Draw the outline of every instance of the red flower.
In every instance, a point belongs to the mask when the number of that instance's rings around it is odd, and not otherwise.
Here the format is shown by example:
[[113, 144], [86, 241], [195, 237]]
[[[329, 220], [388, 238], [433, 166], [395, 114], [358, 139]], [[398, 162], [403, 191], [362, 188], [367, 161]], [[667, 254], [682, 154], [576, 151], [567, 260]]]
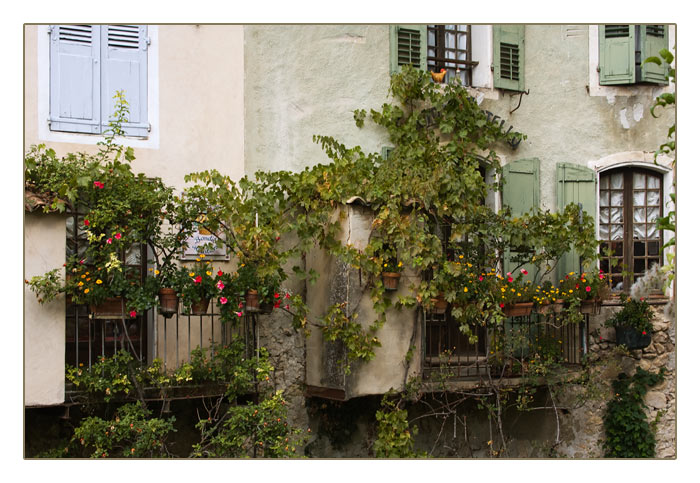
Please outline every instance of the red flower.
[[227, 302], [228, 301], [226, 297], [220, 297], [219, 302], [221, 303], [219, 304], [225, 305]]
[[642, 331], [642, 335], [647, 335], [647, 332], [646, 331]]
[[285, 299], [289, 299], [290, 298], [290, 294], [288, 293], [285, 294]]
[[481, 276], [480, 275], [478, 280], [480, 281], [483, 281], [483, 277]]
[[122, 236], [121, 233], [116, 233], [114, 236], [114, 238], [118, 240], [121, 239]]
[[528, 271], [524, 269], [521, 269], [521, 273], [524, 275], [527, 275], [528, 273]]
[[218, 276], [222, 276], [223, 274], [223, 273], [220, 269], [217, 273]]
[[590, 292], [591, 291], [591, 287], [589, 286], [586, 287], [586, 292]]
[[290, 306], [287, 304], [286, 306], [285, 304], [285, 309], [288, 310], [289, 310]]
[[135, 310], [131, 310], [129, 313], [130, 317], [134, 318], [135, 316], [136, 318], [136, 314], [137, 314]]
[[514, 281], [514, 280], [513, 278], [509, 276], [507, 280], [508, 280], [509, 283]]
[[95, 181], [93, 185], [99, 189], [103, 189], [105, 184], [99, 181]]
[[111, 244], [112, 242], [112, 238], [108, 238], [106, 241], [107, 244]]
[[280, 297], [279, 293], [274, 293], [274, 298], [276, 299]]
[[194, 280], [194, 284], [201, 283], [202, 279], [202, 277], [198, 275]]
[[575, 287], [577, 289], [579, 289], [579, 284], [576, 284]]
[[85, 226], [89, 226], [90, 224], [89, 220], [88, 219], [84, 219], [84, 224]]
[[502, 302], [499, 304], [500, 308], [504, 308], [505, 304]]
[[278, 301], [274, 304], [274, 308], [279, 308], [280, 306], [280, 302]]

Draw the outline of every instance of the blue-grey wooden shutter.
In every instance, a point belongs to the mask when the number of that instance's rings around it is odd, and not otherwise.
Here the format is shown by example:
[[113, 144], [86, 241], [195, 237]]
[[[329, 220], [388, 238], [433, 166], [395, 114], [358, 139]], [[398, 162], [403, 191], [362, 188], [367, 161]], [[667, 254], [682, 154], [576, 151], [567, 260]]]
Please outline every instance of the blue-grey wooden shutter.
[[599, 25], [599, 85], [614, 85], [633, 84], [635, 80], [635, 30], [634, 25]]
[[[512, 161], [503, 167], [504, 184], [502, 197], [504, 206], [510, 207], [514, 217], [519, 217], [533, 209], [538, 209], [540, 204], [540, 191], [539, 180], [540, 160], [535, 158]], [[511, 272], [516, 268], [516, 263], [511, 261], [511, 252], [508, 248], [504, 256], [504, 273]], [[520, 268], [529, 271], [525, 279], [532, 280], [535, 274], [536, 267], [529, 263]]]
[[144, 137], [148, 136], [147, 89], [147, 27], [142, 25], [103, 25], [101, 34], [102, 44], [101, 52], [102, 62], [101, 98], [103, 130], [107, 129], [115, 111], [115, 101], [114, 97], [117, 91], [123, 90], [129, 106], [129, 122], [122, 126], [126, 135]]
[[50, 85], [49, 100], [50, 130], [83, 133], [100, 133], [100, 43], [100, 26], [82, 25], [55, 25], [50, 27]]
[[[569, 163], [557, 163], [557, 207], [561, 213], [569, 203], [580, 203], [584, 212], [591, 216], [596, 217], [596, 191], [597, 181], [595, 171], [583, 166]], [[557, 264], [557, 275], [560, 280], [569, 272], [579, 272], [581, 268], [578, 254], [572, 250], [564, 255]], [[584, 270], [589, 270], [593, 267], [583, 267]]]

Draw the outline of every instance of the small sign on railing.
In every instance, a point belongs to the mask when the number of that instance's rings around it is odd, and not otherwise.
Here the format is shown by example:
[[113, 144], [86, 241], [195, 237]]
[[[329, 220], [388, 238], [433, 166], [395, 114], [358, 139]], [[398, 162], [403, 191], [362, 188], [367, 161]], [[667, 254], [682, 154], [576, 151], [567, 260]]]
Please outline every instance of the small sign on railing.
[[181, 260], [193, 260], [198, 259], [200, 254], [205, 254], [209, 260], [229, 260], [229, 256], [225, 245], [217, 246], [218, 237], [205, 228], [202, 223], [204, 219], [197, 219], [198, 223], [195, 223], [195, 231], [186, 241], [186, 246], [181, 256]]

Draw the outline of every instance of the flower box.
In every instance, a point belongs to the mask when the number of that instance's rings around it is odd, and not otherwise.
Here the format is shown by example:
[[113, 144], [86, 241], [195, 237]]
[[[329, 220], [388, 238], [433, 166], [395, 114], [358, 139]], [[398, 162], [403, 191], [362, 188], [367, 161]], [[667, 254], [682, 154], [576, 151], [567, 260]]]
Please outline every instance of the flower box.
[[104, 301], [97, 305], [90, 305], [90, 310], [94, 315], [99, 316], [115, 316], [120, 317], [123, 315], [124, 299], [121, 297], [108, 297]]
[[448, 303], [441, 295], [436, 298], [432, 298], [431, 301], [432, 313], [439, 314], [443, 314], [447, 311]]
[[596, 315], [600, 313], [601, 304], [600, 299], [596, 298], [597, 299], [584, 300], [581, 301], [580, 310], [581, 314]]
[[505, 316], [508, 317], [527, 316], [531, 314], [535, 302], [520, 302], [518, 303], [506, 305], [503, 309]]
[[616, 336], [616, 345], [625, 345], [630, 350], [642, 349], [648, 347], [651, 342], [651, 335], [645, 332], [639, 332], [634, 328], [623, 326], [615, 326]]

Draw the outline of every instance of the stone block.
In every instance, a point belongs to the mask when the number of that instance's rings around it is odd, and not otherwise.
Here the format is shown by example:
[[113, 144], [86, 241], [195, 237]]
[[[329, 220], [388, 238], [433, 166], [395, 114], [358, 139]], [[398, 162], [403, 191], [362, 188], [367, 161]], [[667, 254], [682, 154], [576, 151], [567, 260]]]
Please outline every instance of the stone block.
[[644, 399], [647, 406], [657, 409], [663, 409], [667, 406], [667, 401], [666, 397], [663, 393], [656, 391], [651, 391], [646, 394]]

